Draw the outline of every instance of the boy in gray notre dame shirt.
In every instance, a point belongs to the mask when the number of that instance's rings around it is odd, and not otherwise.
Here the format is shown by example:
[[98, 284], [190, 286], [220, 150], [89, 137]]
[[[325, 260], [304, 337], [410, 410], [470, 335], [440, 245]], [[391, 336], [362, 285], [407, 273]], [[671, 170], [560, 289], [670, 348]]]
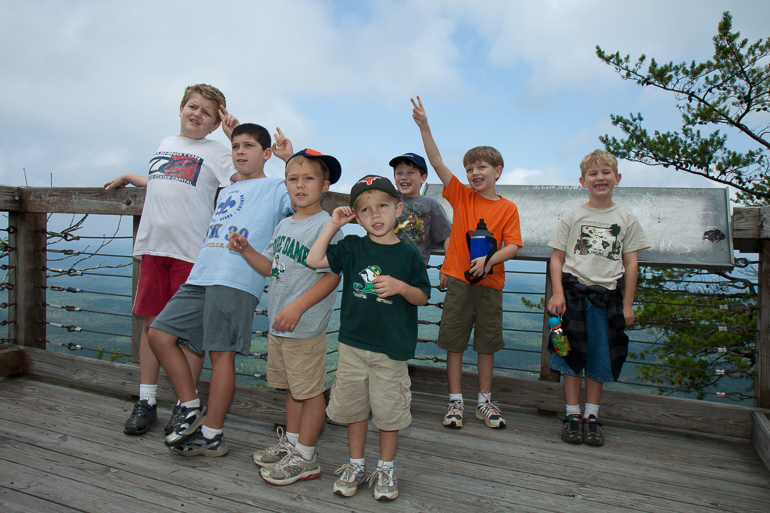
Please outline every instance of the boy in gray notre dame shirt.
[[[341, 277], [327, 268], [315, 269], [307, 267], [306, 258], [310, 248], [330, 220], [330, 216], [321, 208], [320, 201], [329, 186], [340, 178], [341, 166], [335, 158], [307, 148], [295, 154], [287, 162], [285, 174], [287, 189], [297, 212], [278, 224], [266, 249], [260, 255], [241, 234], [232, 232], [227, 248], [240, 252], [256, 271], [269, 278], [268, 293], [268, 315], [269, 319], [267, 381], [272, 388], [286, 390], [286, 434], [278, 427], [279, 440], [276, 445], [253, 453], [253, 460], [260, 468], [260, 476], [270, 484], [282, 485], [320, 477], [321, 471], [315, 445], [325, 419], [325, 400], [323, 395], [326, 377], [326, 331]], [[337, 233], [334, 243], [342, 238]]]

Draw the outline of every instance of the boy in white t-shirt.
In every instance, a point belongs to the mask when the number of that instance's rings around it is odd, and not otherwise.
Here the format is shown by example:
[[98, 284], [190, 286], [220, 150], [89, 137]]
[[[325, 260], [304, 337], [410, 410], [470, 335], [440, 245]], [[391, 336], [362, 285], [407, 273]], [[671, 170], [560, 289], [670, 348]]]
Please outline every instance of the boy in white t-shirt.
[[[139, 435], [146, 433], [150, 424], [157, 420], [156, 394], [160, 365], [148, 343], [148, 331], [153, 321], [188, 276], [199, 254], [209, 221], [214, 210], [214, 200], [217, 188], [231, 183], [230, 178], [236, 171], [230, 150], [220, 143], [205, 138], [216, 129], [227, 116], [225, 96], [216, 88], [205, 84], [197, 84], [186, 88], [180, 107], [181, 130], [179, 135], [165, 138], [150, 162], [148, 176], [124, 174], [105, 184], [107, 191], [130, 184], [147, 188], [144, 207], [133, 250], [134, 257], [142, 261], [132, 313], [144, 317], [140, 343], [140, 388], [139, 399], [124, 426], [124, 434]], [[203, 365], [203, 358], [188, 351], [186, 356], [196, 383]], [[166, 427], [167, 433], [178, 410], [178, 406]]]

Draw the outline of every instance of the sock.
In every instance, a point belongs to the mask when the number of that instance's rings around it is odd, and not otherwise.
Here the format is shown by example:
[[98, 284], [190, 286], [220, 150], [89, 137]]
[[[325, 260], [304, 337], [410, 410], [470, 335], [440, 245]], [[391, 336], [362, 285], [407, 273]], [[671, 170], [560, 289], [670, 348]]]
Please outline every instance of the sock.
[[350, 458], [350, 460], [349, 460], [351, 464], [356, 464], [361, 466], [364, 467], [366, 466], [365, 459], [365, 458], [358, 459]]
[[597, 419], [598, 417], [599, 405], [597, 404], [586, 403], [585, 406], [585, 413], [584, 415], [586, 419], [590, 416], [588, 415], [594, 415]]
[[296, 443], [295, 448], [300, 455], [306, 460], [312, 460], [315, 452], [315, 446], [310, 447], [302, 445], [303, 444]]
[[477, 399], [478, 404], [481, 404], [485, 402], [491, 402], [491, 392], [487, 392], [483, 391], [478, 393], [478, 401]]
[[[175, 406], [180, 406], [181, 402], [179, 399], [178, 399]], [[196, 392], [197, 394], [197, 391]]]
[[450, 392], [449, 397], [449, 401], [451, 402], [456, 401], [460, 401], [462, 404], [463, 402], [463, 398], [462, 394], [451, 394]]
[[140, 400], [147, 400], [149, 405], [155, 405], [156, 403], [157, 388], [158, 388], [157, 384], [155, 385], [140, 384], [140, 395], [139, 393]]
[[295, 446], [299, 443], [298, 442], [299, 433], [294, 433], [286, 432], [285, 435], [288, 441], [291, 445]]
[[214, 437], [223, 432], [223, 429], [218, 429], [210, 428], [205, 425], [201, 427], [201, 433], [203, 437], [209, 440], [213, 439]]
[[377, 466], [379, 467], [390, 468], [394, 468], [394, 463], [392, 460], [387, 462], [384, 461], [380, 459], [379, 458]]
[[200, 400], [201, 399], [198, 398], [194, 399], [194, 400], [182, 403], [181, 404], [182, 407], [191, 408], [196, 408], [200, 407]]
[[566, 415], [568, 416], [574, 414], [580, 415], [581, 413], [579, 404], [575, 405], [571, 405], [567, 404], [566, 407]]

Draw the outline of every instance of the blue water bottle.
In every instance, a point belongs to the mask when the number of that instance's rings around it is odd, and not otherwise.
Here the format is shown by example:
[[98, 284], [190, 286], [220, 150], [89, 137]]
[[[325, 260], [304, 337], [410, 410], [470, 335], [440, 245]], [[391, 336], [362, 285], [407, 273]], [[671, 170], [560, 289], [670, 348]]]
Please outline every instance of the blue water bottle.
[[471, 261], [472, 261], [480, 257], [486, 257], [493, 247], [493, 243], [489, 239], [493, 237], [492, 233], [488, 231], [484, 219], [480, 219], [478, 223], [475, 231], [473, 231], [469, 238], [469, 245]]

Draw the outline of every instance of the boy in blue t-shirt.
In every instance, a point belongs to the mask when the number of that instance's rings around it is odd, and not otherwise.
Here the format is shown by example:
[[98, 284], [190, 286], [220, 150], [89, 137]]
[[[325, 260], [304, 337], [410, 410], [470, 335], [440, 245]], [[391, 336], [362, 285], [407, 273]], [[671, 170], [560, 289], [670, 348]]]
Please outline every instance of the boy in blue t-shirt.
[[[222, 190], [199, 256], [186, 283], [182, 285], [153, 323], [149, 331], [150, 344], [170, 379], [182, 404], [177, 421], [165, 441], [172, 453], [188, 456], [222, 456], [228, 452], [222, 434], [224, 419], [235, 389], [235, 353], [248, 355], [251, 347], [251, 330], [253, 315], [264, 285], [265, 277], [255, 273], [239, 253], [227, 249], [230, 233], [236, 232], [249, 240], [252, 245], [261, 249], [267, 246], [274, 228], [281, 219], [293, 212], [286, 186], [280, 178], [264, 175], [264, 164], [271, 157], [270, 135], [262, 126], [242, 123], [232, 131], [232, 156], [241, 180]], [[208, 416], [206, 406], [202, 406], [195, 390], [193, 379], [182, 350], [182, 345], [199, 354], [208, 351], [212, 364]]]

